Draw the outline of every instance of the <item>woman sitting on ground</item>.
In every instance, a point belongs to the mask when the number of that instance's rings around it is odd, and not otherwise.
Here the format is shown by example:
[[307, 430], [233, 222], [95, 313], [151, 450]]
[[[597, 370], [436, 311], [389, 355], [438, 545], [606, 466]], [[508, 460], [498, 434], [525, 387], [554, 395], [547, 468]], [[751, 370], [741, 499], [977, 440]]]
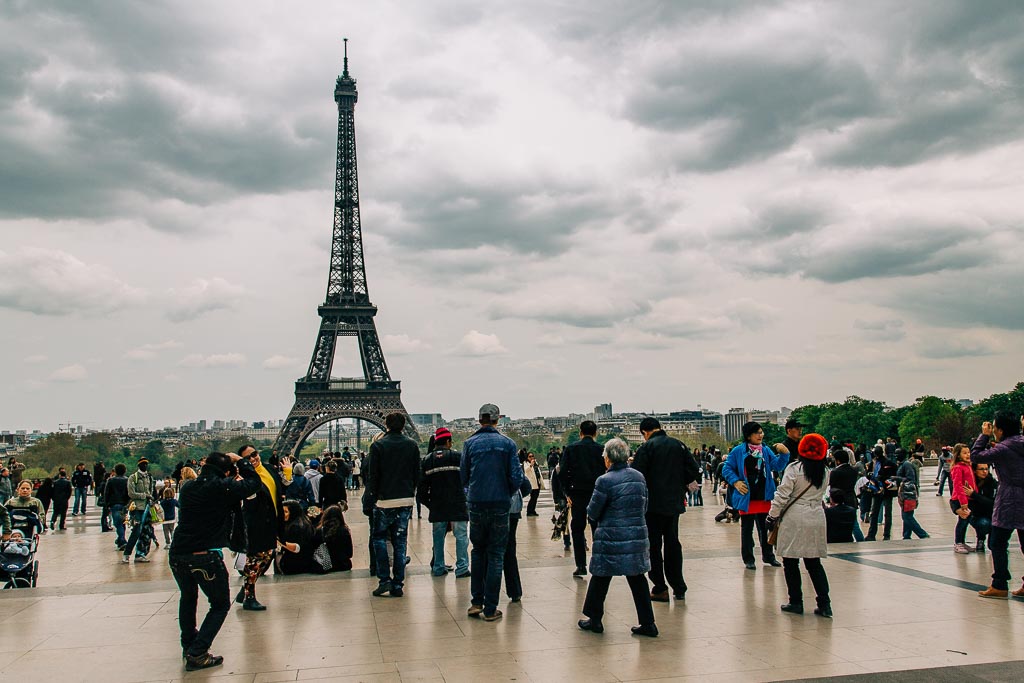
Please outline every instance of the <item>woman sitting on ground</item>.
[[317, 548], [321, 544], [325, 544], [330, 558], [330, 569], [326, 568], [317, 561], [313, 561], [310, 571], [314, 573], [323, 573], [339, 571], [348, 571], [352, 569], [353, 544], [351, 534], [340, 505], [331, 505], [324, 510], [319, 524], [315, 531], [313, 543]]
[[292, 500], [285, 500], [283, 506], [284, 528], [281, 538], [278, 543], [279, 547], [283, 551], [278, 562], [278, 571], [286, 575], [307, 573], [311, 572], [313, 553], [317, 546], [314, 530], [298, 501]]

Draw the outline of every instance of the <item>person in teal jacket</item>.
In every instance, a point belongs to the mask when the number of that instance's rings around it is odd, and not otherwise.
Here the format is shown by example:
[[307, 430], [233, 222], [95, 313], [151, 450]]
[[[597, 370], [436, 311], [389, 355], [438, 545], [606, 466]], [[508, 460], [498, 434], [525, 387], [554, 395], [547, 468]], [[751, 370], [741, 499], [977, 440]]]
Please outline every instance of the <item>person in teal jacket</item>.
[[775, 556], [773, 547], [768, 544], [765, 522], [776, 490], [775, 473], [782, 473], [789, 462], [789, 453], [785, 446], [777, 444], [778, 454], [763, 443], [764, 433], [760, 424], [752, 421], [743, 425], [744, 442], [734, 447], [727, 457], [723, 469], [723, 476], [733, 489], [732, 504], [741, 514], [741, 551], [743, 562], [748, 570], [756, 570], [753, 551], [753, 527], [757, 527], [763, 562], [767, 565], [778, 567], [782, 566]]

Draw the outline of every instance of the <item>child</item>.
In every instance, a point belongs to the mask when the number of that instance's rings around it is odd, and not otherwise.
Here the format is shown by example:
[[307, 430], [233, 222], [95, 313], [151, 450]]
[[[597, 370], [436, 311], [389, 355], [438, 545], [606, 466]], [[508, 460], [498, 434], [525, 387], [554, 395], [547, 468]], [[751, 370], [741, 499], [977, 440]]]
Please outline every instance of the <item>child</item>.
[[952, 482], [950, 505], [952, 510], [958, 517], [955, 529], [953, 551], [959, 554], [969, 554], [973, 549], [966, 545], [966, 532], [970, 525], [969, 520], [971, 513], [969, 506], [969, 496], [964, 490], [966, 486], [973, 490], [977, 490], [977, 485], [971, 465], [969, 446], [962, 444], [957, 444], [953, 449], [952, 464], [949, 475]]
[[3, 543], [2, 550], [0, 550], [3, 554], [13, 555], [28, 556], [31, 552], [29, 543], [25, 540], [21, 530], [15, 530], [11, 532], [9, 540]]
[[160, 503], [163, 513], [164, 520], [162, 524], [163, 532], [165, 540], [165, 550], [169, 549], [175, 524], [175, 511], [179, 506], [173, 486], [165, 486], [162, 491]]

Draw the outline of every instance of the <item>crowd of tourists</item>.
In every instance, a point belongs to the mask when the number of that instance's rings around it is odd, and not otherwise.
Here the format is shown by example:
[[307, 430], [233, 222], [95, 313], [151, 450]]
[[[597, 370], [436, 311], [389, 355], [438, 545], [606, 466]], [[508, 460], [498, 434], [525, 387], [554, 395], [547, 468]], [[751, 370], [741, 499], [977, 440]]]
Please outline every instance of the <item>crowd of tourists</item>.
[[[144, 562], [159, 543], [154, 527], [160, 524], [172, 571], [181, 591], [180, 614], [182, 654], [190, 671], [219, 665], [224, 660], [208, 651], [231, 605], [223, 548], [231, 549], [243, 581], [235, 600], [246, 610], [266, 610], [256, 597], [256, 584], [272, 565], [279, 574], [322, 573], [352, 569], [352, 539], [345, 517], [349, 492], [362, 488], [359, 505], [369, 524], [369, 571], [378, 580], [373, 597], [404, 596], [408, 529], [414, 506], [427, 508], [432, 537], [431, 575], [469, 579], [471, 600], [466, 616], [492, 622], [502, 619], [499, 603], [502, 582], [510, 603], [523, 597], [515, 536], [521, 516], [535, 516], [540, 491], [550, 487], [556, 508], [552, 538], [572, 550], [575, 578], [589, 577], [580, 630], [603, 632], [604, 602], [613, 576], [625, 576], [640, 623], [631, 630], [639, 636], [658, 637], [652, 603], [686, 600], [679, 522], [688, 505], [702, 505], [701, 484], [705, 479], [726, 505], [715, 521], [740, 524], [739, 555], [746, 570], [756, 571], [755, 536], [763, 565], [782, 568], [789, 599], [780, 609], [791, 614], [804, 613], [801, 559], [815, 593], [815, 615], [833, 617], [824, 563], [828, 543], [865, 542], [891, 539], [894, 503], [901, 511], [903, 539], [929, 537], [914, 515], [919, 499], [924, 450], [919, 440], [908, 455], [893, 440], [879, 441], [870, 450], [807, 433], [796, 419], [788, 421], [784, 441], [767, 445], [761, 424], [745, 423], [742, 442], [725, 454], [705, 446], [694, 450], [665, 433], [657, 419], [645, 418], [639, 426], [644, 442], [634, 451], [620, 438], [599, 445], [594, 421], [581, 422], [578, 441], [548, 453], [546, 473], [535, 456], [498, 431], [499, 408], [488, 403], [479, 410], [479, 428], [457, 451], [447, 428], [432, 433], [426, 456], [405, 433], [406, 416], [393, 413], [367, 453], [327, 452], [305, 464], [273, 456], [264, 460], [254, 446], [246, 445], [236, 454], [212, 453], [199, 462], [180, 463], [171, 478], [155, 479], [143, 457], [129, 476], [121, 463], [110, 472], [78, 465], [72, 475], [61, 469], [45, 504], [27, 479], [17, 482], [0, 518], [7, 536], [6, 508], [28, 508], [44, 521], [51, 505], [50, 529], [64, 529], [68, 503], [74, 498], [73, 515], [84, 514], [90, 484], [101, 504], [103, 531], [114, 531], [123, 562]], [[978, 594], [986, 598], [1009, 598], [1008, 547], [1015, 529], [1024, 550], [1024, 441], [1021, 417], [999, 413], [972, 445], [956, 444], [937, 453], [939, 497], [949, 482], [955, 553], [990, 552], [994, 568], [990, 587]], [[210, 601], [210, 611], [197, 628], [196, 611], [199, 591]], [[447, 565], [445, 543], [449, 532], [454, 538], [454, 565]], [[10, 462], [0, 484], [10, 479]], [[1024, 585], [1011, 595], [1024, 598]]]

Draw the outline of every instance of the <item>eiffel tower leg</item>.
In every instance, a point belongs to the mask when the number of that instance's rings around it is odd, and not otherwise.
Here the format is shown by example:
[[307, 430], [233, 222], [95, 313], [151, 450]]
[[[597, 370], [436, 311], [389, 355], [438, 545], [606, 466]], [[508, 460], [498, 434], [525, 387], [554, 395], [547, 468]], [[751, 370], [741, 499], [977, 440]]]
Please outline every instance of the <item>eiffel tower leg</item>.
[[309, 415], [296, 414], [297, 410], [293, 408], [288, 417], [273, 446], [273, 452], [280, 458], [287, 456], [297, 458], [298, 454], [296, 450], [309, 421]]

